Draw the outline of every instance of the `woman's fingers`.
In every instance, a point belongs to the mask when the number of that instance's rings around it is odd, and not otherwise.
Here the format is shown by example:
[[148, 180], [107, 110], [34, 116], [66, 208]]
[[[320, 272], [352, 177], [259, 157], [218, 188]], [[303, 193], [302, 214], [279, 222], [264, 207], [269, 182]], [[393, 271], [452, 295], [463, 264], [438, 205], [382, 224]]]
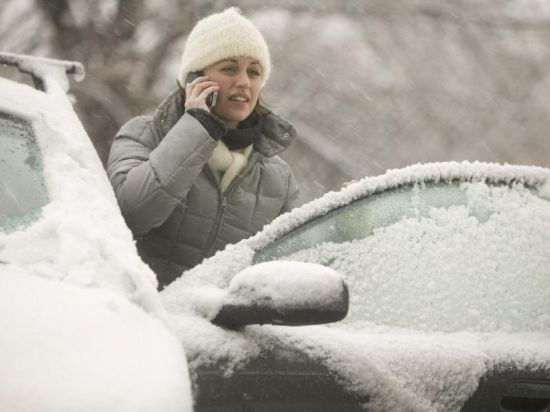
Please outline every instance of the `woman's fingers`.
[[217, 89], [217, 83], [210, 81], [206, 81], [201, 83], [200, 83], [193, 87], [191, 94], [197, 96], [201, 95], [203, 92], [205, 90], [212, 87], [216, 87]]
[[218, 90], [219, 88], [219, 86], [215, 83], [209, 87], [205, 88], [199, 95], [198, 98], [202, 100], [206, 100], [207, 97], [212, 93]]
[[187, 84], [193, 85], [193, 86], [205, 80], [208, 80], [209, 77], [207, 76], [200, 76], [198, 77], [197, 77]]
[[202, 76], [196, 78], [190, 82], [186, 84], [186, 86], [191, 88], [192, 89], [201, 83], [209, 80], [209, 77], [207, 76]]
[[186, 94], [189, 95], [199, 95], [202, 90], [206, 87], [208, 87], [216, 83], [212, 81], [209, 81], [207, 76], [203, 76], [196, 79], [191, 82], [186, 84]]
[[203, 76], [194, 80], [186, 85], [186, 96], [185, 107], [186, 109], [195, 108], [201, 108], [206, 110], [210, 110], [209, 109], [206, 103], [206, 99], [209, 95], [215, 91], [219, 90], [219, 87], [217, 83], [209, 80], [207, 76]]

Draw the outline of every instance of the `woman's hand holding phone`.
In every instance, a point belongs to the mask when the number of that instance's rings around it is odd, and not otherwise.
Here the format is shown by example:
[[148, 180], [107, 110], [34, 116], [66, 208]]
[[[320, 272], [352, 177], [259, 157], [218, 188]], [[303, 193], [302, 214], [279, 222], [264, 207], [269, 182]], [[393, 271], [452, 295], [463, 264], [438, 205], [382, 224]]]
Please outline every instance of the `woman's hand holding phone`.
[[187, 81], [185, 86], [186, 98], [184, 105], [186, 110], [193, 108], [200, 108], [209, 111], [216, 103], [217, 95], [219, 88], [217, 83], [209, 80], [208, 76], [204, 76], [202, 73], [192, 72], [187, 77]]

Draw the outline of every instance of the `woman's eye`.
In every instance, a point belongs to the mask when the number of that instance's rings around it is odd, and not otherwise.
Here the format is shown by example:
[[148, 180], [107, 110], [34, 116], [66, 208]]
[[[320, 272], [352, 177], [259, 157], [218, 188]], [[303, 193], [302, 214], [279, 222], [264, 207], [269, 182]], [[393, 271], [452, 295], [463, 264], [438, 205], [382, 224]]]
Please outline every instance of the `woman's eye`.
[[255, 76], [260, 76], [260, 72], [257, 70], [250, 70], [249, 73], [250, 75]]
[[230, 67], [226, 67], [221, 70], [224, 72], [235, 72], [237, 69], [234, 67], [228, 66]]

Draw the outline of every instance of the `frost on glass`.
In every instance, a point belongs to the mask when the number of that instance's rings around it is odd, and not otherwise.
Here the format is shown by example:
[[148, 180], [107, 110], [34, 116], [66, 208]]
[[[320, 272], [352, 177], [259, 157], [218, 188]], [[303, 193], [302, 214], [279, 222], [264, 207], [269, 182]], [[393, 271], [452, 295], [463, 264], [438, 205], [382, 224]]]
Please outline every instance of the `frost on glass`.
[[484, 183], [439, 183], [405, 187], [373, 195], [326, 215], [288, 234], [257, 254], [255, 261], [279, 259], [318, 263], [329, 266], [343, 275], [350, 288], [350, 312], [345, 322], [359, 326], [369, 324], [386, 325], [436, 331], [535, 331], [550, 328], [550, 201], [533, 190], [520, 184], [502, 185], [488, 185]]
[[0, 230], [8, 232], [13, 230], [36, 219], [42, 207], [48, 200], [47, 193], [42, 173], [42, 161], [40, 151], [35, 139], [31, 125], [27, 122], [14, 116], [0, 113], [0, 190], [1, 194], [0, 201]]

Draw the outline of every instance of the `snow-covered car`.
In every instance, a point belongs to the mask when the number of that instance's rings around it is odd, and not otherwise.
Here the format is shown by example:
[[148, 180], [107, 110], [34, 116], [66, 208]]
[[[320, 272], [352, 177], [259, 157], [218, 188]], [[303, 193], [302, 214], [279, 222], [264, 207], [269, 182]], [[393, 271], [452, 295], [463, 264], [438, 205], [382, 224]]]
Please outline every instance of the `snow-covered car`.
[[[412, 166], [360, 181], [339, 192], [332, 192], [279, 218], [251, 238], [229, 247], [187, 272], [160, 293], [171, 318], [177, 334], [184, 343], [194, 382], [197, 411], [544, 411], [550, 409], [550, 171], [546, 168], [477, 163], [447, 163]], [[228, 294], [266, 295], [265, 287], [277, 288], [277, 280], [290, 286], [292, 279], [323, 275], [303, 262], [318, 264], [319, 272], [329, 268], [343, 276], [349, 287], [349, 315], [341, 322], [320, 326], [293, 327], [268, 325], [234, 325], [235, 331], [212, 325], [225, 316]], [[323, 287], [297, 286], [294, 292], [284, 290], [290, 308], [313, 294], [324, 300]], [[232, 319], [253, 319], [242, 307], [232, 312]], [[257, 279], [243, 284], [242, 275]]]
[[14, 66], [34, 77], [37, 88], [0, 77], [0, 411], [176, 411], [192, 411], [189, 379], [184, 350], [167, 326], [154, 275], [137, 255], [130, 231], [125, 224], [101, 164], [66, 94], [68, 87], [67, 72], [83, 78], [83, 67], [77, 63], [1, 53], [0, 64]]

